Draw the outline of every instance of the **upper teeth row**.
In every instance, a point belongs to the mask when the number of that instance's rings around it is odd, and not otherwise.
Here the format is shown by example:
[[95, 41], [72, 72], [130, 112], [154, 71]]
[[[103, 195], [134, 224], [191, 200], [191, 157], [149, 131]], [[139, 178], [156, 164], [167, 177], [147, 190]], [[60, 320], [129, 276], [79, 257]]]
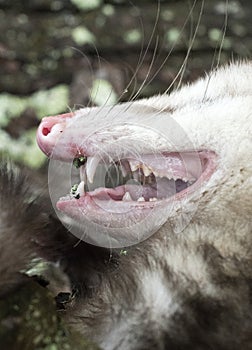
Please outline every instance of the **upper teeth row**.
[[[164, 172], [160, 171], [153, 170], [149, 165], [144, 164], [137, 160], [128, 160], [129, 165], [131, 172], [135, 172], [140, 170], [141, 169], [142, 169], [144, 176], [147, 177], [152, 174], [157, 177], [161, 177], [165, 176], [166, 177], [170, 180], [176, 180], [180, 177], [176, 177], [172, 172], [168, 173], [165, 170]], [[83, 180], [86, 185], [87, 181], [92, 184], [94, 179], [94, 177], [97, 167], [100, 162], [101, 159], [97, 156], [92, 156], [94, 157], [88, 157], [86, 162], [84, 166], [81, 166], [80, 171], [80, 175], [82, 182]], [[123, 176], [126, 177], [128, 173], [128, 172], [123, 163], [121, 163], [119, 167], [120, 167]], [[186, 182], [196, 181], [195, 180], [195, 179], [184, 177], [181, 179]]]

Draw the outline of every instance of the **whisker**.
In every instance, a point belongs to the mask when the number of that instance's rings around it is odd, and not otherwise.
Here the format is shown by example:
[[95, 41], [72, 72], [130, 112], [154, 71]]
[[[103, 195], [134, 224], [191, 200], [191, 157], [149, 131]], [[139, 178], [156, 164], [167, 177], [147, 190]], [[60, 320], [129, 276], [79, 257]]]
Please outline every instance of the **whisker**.
[[[160, 0], [158, 0], [157, 11], [155, 21], [151, 34], [149, 41], [141, 59], [139, 61], [134, 74], [127, 86], [126, 89], [130, 86], [133, 80], [137, 75], [145, 59], [148, 52], [154, 36], [160, 16]], [[132, 94], [129, 99], [130, 101], [132, 98]], [[133, 90], [133, 94], [135, 94], [134, 92]]]
[[[174, 43], [172, 45], [167, 55], [160, 66], [159, 67], [148, 82], [148, 83], [145, 87], [149, 86], [163, 68], [170, 56], [181, 37], [182, 33], [183, 33], [193, 11], [197, 3], [197, 0], [194, 0], [194, 2], [186, 18], [182, 27], [181, 28], [178, 36]], [[165, 91], [169, 91], [169, 87], [168, 89]], [[173, 84], [175, 82], [172, 82], [172, 86]]]
[[[140, 14], [138, 18], [141, 29], [142, 36], [140, 53], [139, 56], [136, 67], [135, 69], [131, 68], [132, 72], [134, 72], [130, 80], [126, 86], [124, 90], [120, 96], [119, 95], [118, 101], [119, 103], [124, 93], [124, 91], [127, 91], [131, 85], [134, 80], [133, 94], [137, 85], [137, 74], [145, 58], [146, 54], [146, 51], [143, 55], [144, 48], [145, 36], [144, 30], [144, 26], [143, 21], [141, 15], [140, 17]], [[130, 1], [130, 4], [137, 10], [139, 9]], [[130, 95], [129, 100], [131, 97]]]
[[[186, 69], [186, 68], [188, 61], [189, 57], [190, 56], [186, 55], [185, 59], [185, 63], [182, 69], [179, 81], [177, 84], [177, 86], [176, 90], [178, 90], [180, 87], [182, 83]], [[188, 47], [187, 54], [190, 49], [190, 43], [193, 43], [194, 39], [193, 40], [194, 34], [193, 36], [194, 31], [193, 29], [194, 17], [192, 12], [191, 15], [190, 32], [190, 34], [188, 43]]]
[[[221, 55], [222, 50], [226, 33], [227, 26], [228, 22], [228, 6], [229, 0], [226, 0], [225, 4], [226, 6], [225, 16], [223, 28], [223, 33], [222, 38], [220, 43], [219, 40], [216, 44], [216, 45], [212, 61], [210, 69], [211, 73], [212, 72], [214, 71], [214, 67], [217, 53], [218, 45], [219, 47], [217, 61], [215, 69], [217, 69], [220, 63]], [[208, 76], [208, 78], [204, 94], [202, 100], [202, 102], [204, 102], [206, 98], [206, 96], [211, 79], [212, 75], [212, 73]]]
[[153, 54], [152, 59], [150, 64], [145, 78], [139, 88], [136, 94], [129, 99], [132, 101], [134, 101], [139, 95], [143, 89], [147, 80], [148, 80], [150, 74], [156, 58], [156, 55], [159, 41], [159, 37], [157, 36], [156, 40]]
[[[202, 0], [201, 5], [199, 16], [193, 36], [186, 55], [180, 68], [178, 72], [171, 83], [169, 87], [165, 90], [164, 94], [168, 93], [171, 89], [177, 80], [179, 76], [183, 70], [186, 65], [190, 54], [195, 40], [202, 17], [205, 2], [206, 1]], [[195, 7], [197, 1], [194, 1], [193, 7]], [[192, 11], [190, 11], [190, 13], [188, 16], [190, 16], [192, 15]], [[189, 17], [187, 19], [188, 21]]]
[[223, 47], [226, 34], [227, 27], [228, 21], [228, 6], [229, 0], [226, 0], [225, 5], [226, 8], [225, 13], [225, 17], [222, 32], [223, 30], [223, 34], [222, 36], [220, 45], [217, 59], [216, 68], [218, 68], [220, 63], [221, 55]]
[[[79, 49], [75, 47], [69, 47], [74, 51], [75, 51], [81, 55], [85, 60], [87, 63], [91, 73], [91, 80], [92, 82], [95, 78], [94, 70], [92, 66], [91, 60]], [[89, 100], [86, 106], [87, 107], [91, 107], [93, 106], [92, 101], [89, 97]], [[89, 86], [84, 82], [83, 81], [83, 86], [88, 90], [89, 90]], [[97, 53], [98, 54], [97, 50], [95, 45], [93, 43], [93, 46]]]

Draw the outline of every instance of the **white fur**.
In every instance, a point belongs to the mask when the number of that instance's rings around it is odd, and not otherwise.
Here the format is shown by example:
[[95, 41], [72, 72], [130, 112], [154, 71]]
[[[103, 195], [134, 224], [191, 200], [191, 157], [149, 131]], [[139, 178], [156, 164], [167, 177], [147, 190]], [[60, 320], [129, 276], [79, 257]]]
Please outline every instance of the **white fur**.
[[[141, 307], [147, 312], [149, 320], [153, 319], [159, 326], [164, 316], [168, 321], [181, 307], [179, 297], [174, 289], [170, 287], [168, 277], [163, 274], [162, 266], [169, 266], [169, 272], [178, 277], [180, 288], [188, 289], [188, 295], [196, 293], [197, 287], [209, 297], [225, 298], [225, 288], [211, 280], [214, 258], [210, 265], [203, 258], [201, 247], [202, 243], [207, 244], [217, 251], [223, 261], [221, 267], [227, 276], [235, 276], [240, 273], [236, 265], [236, 261], [243, 262], [251, 261], [252, 227], [251, 223], [252, 203], [252, 62], [233, 64], [222, 68], [200, 80], [168, 95], [157, 96], [137, 102], [102, 108], [86, 109], [78, 111], [73, 119], [69, 120], [75, 131], [70, 135], [75, 142], [86, 146], [90, 153], [103, 149], [120, 155], [129, 147], [133, 147], [135, 152], [143, 153], [169, 151], [211, 150], [217, 154], [216, 170], [212, 176], [190, 199], [190, 205], [197, 206], [197, 210], [191, 218], [182, 232], [176, 235], [171, 227], [178, 218], [180, 212], [175, 212], [152, 238], [139, 247], [139, 252], [145, 251], [148, 256], [148, 265], [139, 256], [140, 266], [136, 275], [137, 283], [136, 299], [131, 306], [120, 302], [120, 296], [116, 295], [117, 304], [111, 306], [111, 314], [121, 312], [121, 317], [119, 322], [104, 316], [105, 321], [94, 331], [93, 335], [105, 349], [113, 349], [121, 340], [124, 345], [123, 349], [134, 349], [128, 338], [135, 324], [139, 324], [143, 321]], [[109, 306], [109, 284], [105, 284], [106, 302]], [[134, 256], [128, 258], [129, 266], [135, 271]], [[243, 274], [252, 277], [250, 268], [244, 269]], [[81, 311], [85, 314], [88, 305], [83, 305]], [[111, 149], [111, 140], [115, 141]], [[143, 224], [142, 231], [147, 228]], [[124, 288], [127, 289], [127, 279]], [[94, 330], [88, 330], [88, 335]]]
[[[206, 149], [216, 152], [218, 159], [216, 171], [208, 183], [203, 186], [199, 195], [193, 199], [199, 207], [195, 220], [199, 222], [203, 220], [211, 226], [213, 219], [215, 225], [225, 226], [226, 231], [235, 230], [241, 236], [245, 235], [251, 228], [243, 222], [249, 219], [252, 213], [251, 199], [252, 195], [251, 177], [252, 173], [252, 164], [251, 160], [252, 148], [252, 66], [251, 62], [230, 65], [215, 72], [191, 85], [185, 86], [180, 90], [168, 95], [157, 96], [133, 103], [132, 105], [124, 104], [111, 108], [90, 109], [77, 111], [74, 123], [79, 120], [80, 124], [76, 122], [79, 132], [74, 133], [79, 139], [80, 144], [87, 142], [89, 149], [96, 151], [104, 148], [109, 151], [119, 153], [133, 145], [135, 152], [142, 153], [177, 150], [182, 151]], [[111, 139], [116, 140], [117, 149], [113, 143], [113, 150], [105, 147], [111, 143]], [[166, 111], [167, 107], [174, 108], [174, 112]], [[237, 217], [235, 221], [227, 219], [233, 216]], [[157, 112], [153, 111], [152, 107], [157, 108]], [[147, 140], [143, 145], [143, 140]]]
[[153, 271], [146, 270], [138, 276], [141, 282], [139, 288], [141, 288], [141, 293], [143, 296], [143, 307], [148, 307], [149, 313], [149, 318], [155, 321], [160, 329], [162, 326], [162, 318], [168, 318], [174, 314], [179, 308], [175, 295], [169, 290], [165, 277], [162, 270], [157, 269]]

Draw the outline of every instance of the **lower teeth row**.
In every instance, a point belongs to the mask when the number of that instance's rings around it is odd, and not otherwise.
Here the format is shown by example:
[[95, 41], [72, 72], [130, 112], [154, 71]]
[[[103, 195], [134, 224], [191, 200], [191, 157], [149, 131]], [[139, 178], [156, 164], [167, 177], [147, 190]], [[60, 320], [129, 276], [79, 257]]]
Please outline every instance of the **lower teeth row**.
[[[122, 200], [123, 201], [133, 201], [129, 192], [126, 192], [123, 197]], [[141, 198], [140, 196], [137, 200], [137, 202], [144, 202], [146, 201], [145, 198], [141, 196]], [[149, 198], [149, 200], [150, 202], [157, 201], [157, 198], [155, 197], [151, 198]]]
[[[82, 180], [79, 185], [75, 184], [77, 185], [72, 186], [70, 194], [75, 198], [78, 199], [85, 194], [84, 186], [84, 182]], [[129, 192], [126, 192], [123, 197], [122, 200], [123, 201], [133, 201], [133, 200]], [[144, 197], [143, 198], [142, 196], [137, 199], [137, 202], [144, 202], [146, 201]], [[150, 202], [157, 201], [157, 198], [155, 197], [151, 198], [149, 198], [149, 200]]]

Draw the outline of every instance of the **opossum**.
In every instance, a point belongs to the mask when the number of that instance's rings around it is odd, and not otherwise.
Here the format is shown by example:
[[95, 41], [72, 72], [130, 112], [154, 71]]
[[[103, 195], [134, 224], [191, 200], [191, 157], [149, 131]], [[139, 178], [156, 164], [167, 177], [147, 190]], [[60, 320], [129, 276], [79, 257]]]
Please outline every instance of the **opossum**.
[[[252, 122], [252, 62], [233, 63], [210, 73], [205, 77], [172, 93], [110, 107], [84, 108], [72, 113], [44, 118], [38, 128], [37, 139], [39, 146], [51, 159], [49, 169], [49, 191], [56, 211], [66, 228], [62, 226], [52, 214], [46, 216], [46, 242], [42, 248], [42, 255], [46, 256], [53, 251], [52, 246], [57, 250], [53, 259], [60, 261], [76, 292], [75, 298], [67, 305], [62, 317], [82, 334], [95, 342], [104, 350], [189, 349], [252, 349], [252, 227], [251, 223], [252, 205]], [[80, 183], [70, 191], [74, 165], [80, 168]], [[35, 225], [45, 227], [43, 223], [44, 216], [38, 221], [32, 216]], [[26, 214], [22, 211], [19, 215], [21, 221]], [[24, 200], [22, 193], [17, 201]], [[66, 230], [73, 232], [72, 238]]]

